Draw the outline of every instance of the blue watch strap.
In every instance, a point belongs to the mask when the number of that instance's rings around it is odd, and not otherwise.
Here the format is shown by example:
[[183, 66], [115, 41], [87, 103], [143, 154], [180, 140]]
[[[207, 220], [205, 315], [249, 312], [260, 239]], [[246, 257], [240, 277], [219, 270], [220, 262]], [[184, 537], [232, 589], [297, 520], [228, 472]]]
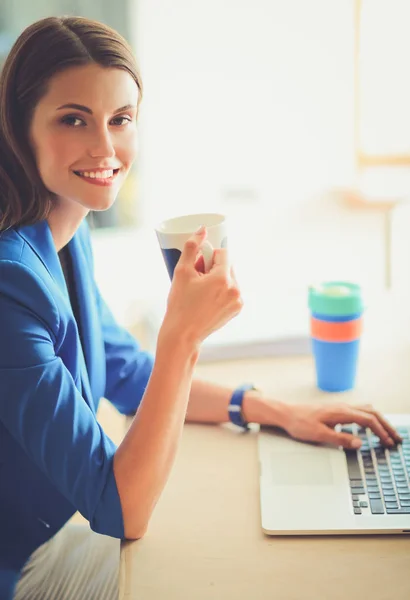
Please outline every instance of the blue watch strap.
[[245, 392], [249, 390], [254, 390], [256, 389], [253, 384], [245, 384], [235, 389], [232, 395], [228, 409], [229, 418], [232, 423], [236, 425], [245, 429], [249, 429], [249, 425], [244, 419], [242, 413], [242, 405]]

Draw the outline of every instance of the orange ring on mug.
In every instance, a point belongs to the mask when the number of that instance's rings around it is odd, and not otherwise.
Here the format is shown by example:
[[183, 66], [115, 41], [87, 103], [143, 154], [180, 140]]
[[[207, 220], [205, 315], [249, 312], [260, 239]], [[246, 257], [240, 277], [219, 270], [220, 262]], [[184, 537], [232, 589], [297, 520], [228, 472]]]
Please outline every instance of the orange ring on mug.
[[334, 342], [349, 342], [360, 338], [363, 328], [363, 324], [362, 317], [348, 321], [342, 322], [335, 322], [323, 321], [311, 316], [311, 336], [319, 341]]

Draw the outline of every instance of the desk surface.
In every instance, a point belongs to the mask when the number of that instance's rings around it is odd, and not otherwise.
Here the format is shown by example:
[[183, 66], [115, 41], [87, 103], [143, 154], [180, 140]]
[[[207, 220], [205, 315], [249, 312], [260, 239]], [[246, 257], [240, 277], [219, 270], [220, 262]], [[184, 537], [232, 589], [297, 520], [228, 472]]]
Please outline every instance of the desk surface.
[[[221, 426], [187, 425], [171, 477], [154, 513], [146, 536], [139, 541], [123, 542], [121, 550], [120, 585], [120, 600], [228, 600], [233, 599], [276, 600], [362, 600], [367, 597], [376, 600], [408, 600], [410, 596], [410, 538], [403, 536], [267, 537], [261, 532], [260, 521], [256, 433], [242, 434], [229, 425]], [[360, 361], [357, 387], [355, 391], [343, 394], [327, 395], [315, 389], [312, 357], [266, 359], [203, 365], [198, 368], [197, 376], [234, 386], [240, 381], [252, 380], [269, 395], [291, 402], [334, 402], [338, 401], [369, 403], [386, 412], [410, 412], [410, 345], [398, 351], [387, 346], [384, 357], [368, 349]]]

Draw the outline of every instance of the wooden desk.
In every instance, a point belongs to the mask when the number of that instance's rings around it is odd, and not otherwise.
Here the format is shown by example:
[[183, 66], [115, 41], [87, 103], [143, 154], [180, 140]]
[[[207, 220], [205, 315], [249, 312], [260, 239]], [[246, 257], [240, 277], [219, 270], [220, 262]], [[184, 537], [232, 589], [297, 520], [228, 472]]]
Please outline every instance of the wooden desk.
[[[231, 425], [221, 426], [186, 425], [177, 460], [166, 489], [157, 506], [145, 538], [134, 542], [124, 542], [121, 549], [120, 600], [271, 600], [364, 600], [408, 600], [410, 596], [410, 538], [403, 536], [289, 537], [285, 538], [265, 536], [261, 530], [260, 521], [256, 432], [240, 434]], [[267, 393], [290, 402], [330, 402], [343, 401], [369, 403], [386, 412], [410, 412], [410, 344], [394, 351], [388, 343], [381, 356], [380, 347], [369, 347], [361, 358], [357, 389], [351, 393], [328, 395], [315, 389], [312, 357], [270, 359], [202, 365], [198, 367], [198, 376], [233, 386], [248, 379], [255, 382]]]

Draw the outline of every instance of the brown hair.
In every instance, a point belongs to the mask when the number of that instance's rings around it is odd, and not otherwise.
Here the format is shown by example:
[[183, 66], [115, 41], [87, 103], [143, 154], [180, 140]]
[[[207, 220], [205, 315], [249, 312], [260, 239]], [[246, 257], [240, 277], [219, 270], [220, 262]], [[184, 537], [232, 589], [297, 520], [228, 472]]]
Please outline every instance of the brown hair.
[[117, 32], [104, 24], [81, 17], [50, 17], [38, 21], [26, 28], [17, 39], [5, 61], [0, 77], [0, 231], [16, 226], [35, 223], [46, 218], [52, 208], [53, 194], [43, 185], [29, 141], [29, 128], [34, 108], [47, 91], [48, 84], [52, 76], [65, 69], [92, 63], [107, 67], [117, 67], [130, 73], [139, 88], [139, 102], [142, 95], [142, 81], [131, 48], [125, 39]]

